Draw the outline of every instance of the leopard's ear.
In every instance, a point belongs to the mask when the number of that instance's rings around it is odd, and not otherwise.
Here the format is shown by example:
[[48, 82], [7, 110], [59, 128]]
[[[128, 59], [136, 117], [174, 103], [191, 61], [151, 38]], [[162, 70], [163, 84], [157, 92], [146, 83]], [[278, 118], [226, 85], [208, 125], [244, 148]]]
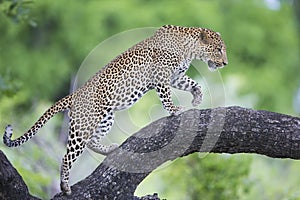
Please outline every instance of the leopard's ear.
[[200, 36], [200, 41], [204, 43], [204, 44], [208, 44], [209, 42], [208, 36], [206, 32], [203, 30], [200, 32], [199, 38]]

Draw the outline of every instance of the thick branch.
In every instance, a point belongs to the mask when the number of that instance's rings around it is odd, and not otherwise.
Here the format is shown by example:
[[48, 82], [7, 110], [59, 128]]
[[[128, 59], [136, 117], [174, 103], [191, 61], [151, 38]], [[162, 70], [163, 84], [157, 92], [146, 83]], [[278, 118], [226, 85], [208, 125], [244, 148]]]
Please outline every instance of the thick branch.
[[35, 197], [30, 195], [27, 187], [22, 178], [18, 173], [15, 168], [13, 168], [11, 164], [6, 157], [2, 151], [0, 149], [0, 199], [11, 200], [21, 199], [26, 200], [35, 200], [39, 199]]
[[[52, 199], [127, 199], [160, 199], [155, 195], [139, 198], [133, 196], [135, 190], [142, 180], [155, 169], [166, 161], [171, 160], [197, 152], [232, 153], [255, 153], [275, 158], [285, 158], [300, 159], [300, 118], [290, 116], [266, 111], [257, 111], [249, 109], [237, 107], [230, 107], [226, 108], [221, 108], [201, 110], [190, 110], [185, 112], [178, 116], [174, 116], [166, 117], [152, 123], [129, 138], [123, 143], [119, 149], [109, 155], [105, 159], [90, 176], [72, 186], [72, 196], [66, 196], [60, 193]], [[35, 199], [29, 195], [25, 184], [21, 183], [18, 175], [14, 175], [15, 171], [9, 168], [9, 163], [0, 153], [0, 197], [6, 197], [6, 199]], [[16, 194], [16, 186], [23, 195], [25, 193], [28, 198], [15, 197], [9, 198], [5, 195]]]
[[67, 196], [58, 193], [53, 199], [134, 199], [133, 195], [136, 188], [146, 176], [163, 163], [195, 152], [233, 153], [255, 153], [275, 158], [287, 158], [300, 159], [300, 119], [296, 117], [265, 111], [257, 111], [249, 109], [237, 107], [230, 107], [226, 108], [221, 108], [201, 110], [190, 110], [185, 112], [178, 116], [172, 116], [163, 118], [147, 126], [129, 138], [122, 144], [120, 148], [108, 156], [106, 158], [92, 174], [85, 179], [72, 186], [72, 196]]

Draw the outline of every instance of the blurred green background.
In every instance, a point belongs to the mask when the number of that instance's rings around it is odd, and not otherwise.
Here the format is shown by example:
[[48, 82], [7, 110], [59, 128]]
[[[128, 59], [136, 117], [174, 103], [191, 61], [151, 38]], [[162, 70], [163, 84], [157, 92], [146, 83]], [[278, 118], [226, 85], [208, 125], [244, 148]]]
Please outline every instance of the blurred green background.
[[[3, 131], [6, 124], [11, 123], [15, 128], [15, 136], [19, 136], [32, 125], [43, 112], [57, 100], [68, 94], [76, 74], [87, 55], [101, 42], [115, 34], [136, 28], [151, 27], [158, 27], [165, 24], [204, 27], [220, 32], [227, 46], [229, 65], [220, 71], [222, 87], [214, 87], [214, 93], [225, 93], [225, 106], [236, 105], [273, 111], [293, 115], [299, 115], [300, 100], [295, 100], [300, 83], [299, 45], [300, 7], [297, 0], [182, 0], [164, 1], [160, 0], [94, 1], [57, 1], [45, 0], [41, 1], [0, 0], [0, 126]], [[158, 192], [161, 198], [172, 199], [300, 199], [300, 178], [298, 174], [300, 167], [299, 161], [272, 159], [257, 155], [221, 155], [213, 154], [205, 156], [196, 154], [167, 164], [151, 174], [137, 189], [136, 194], [141, 195]], [[30, 142], [16, 149], [6, 148], [1, 142], [0, 147], [21, 174], [28, 185], [31, 193], [47, 200], [59, 191], [59, 170], [62, 157], [65, 151], [66, 129], [66, 118], [62, 115], [57, 115]], [[75, 164], [71, 172], [71, 184], [85, 177], [100, 163], [103, 158], [88, 151]], [[151, 121], [151, 117], [147, 119], [140, 118], [148, 111], [153, 101], [160, 104], [154, 93], [144, 98], [131, 112], [132, 121], [138, 129]], [[201, 81], [205, 76], [200, 77], [196, 64], [189, 72], [190, 76]], [[127, 120], [128, 115], [119, 115], [117, 127], [122, 128], [122, 121]], [[130, 136], [122, 134], [118, 140], [122, 141]], [[113, 136], [118, 138], [118, 133], [112, 131]], [[201, 68], [207, 68], [205, 64], [200, 64]], [[132, 133], [132, 129], [128, 128], [126, 132]]]

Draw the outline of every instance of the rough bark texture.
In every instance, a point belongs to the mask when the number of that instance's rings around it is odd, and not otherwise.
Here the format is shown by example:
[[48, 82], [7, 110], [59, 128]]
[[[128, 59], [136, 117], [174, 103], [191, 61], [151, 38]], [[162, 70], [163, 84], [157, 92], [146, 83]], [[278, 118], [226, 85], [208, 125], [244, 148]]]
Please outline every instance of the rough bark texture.
[[[55, 195], [53, 199], [119, 199], [129, 200], [130, 199], [160, 199], [156, 194], [145, 197], [139, 198], [133, 195], [136, 188], [146, 176], [163, 163], [196, 152], [233, 153], [255, 153], [275, 158], [285, 158], [300, 159], [300, 118], [290, 116], [266, 111], [259, 111], [238, 107], [229, 107], [227, 108], [220, 108], [200, 110], [190, 110], [185, 112], [178, 116], [174, 116], [166, 117], [152, 123], [129, 138], [122, 144], [120, 148], [109, 155], [105, 159], [90, 176], [72, 186], [72, 193], [69, 197], [62, 194]], [[15, 179], [3, 179], [1, 175], [0, 195], [6, 194], [3, 187], [9, 189], [5, 186]], [[5, 163], [1, 163], [0, 169], [2, 170]]]
[[0, 151], [0, 199], [3, 200], [15, 200], [19, 199], [26, 200], [34, 200], [39, 199], [29, 194], [29, 193], [28, 189], [22, 178], [18, 173], [15, 168], [13, 168], [11, 164], [6, 157], [2, 151]]

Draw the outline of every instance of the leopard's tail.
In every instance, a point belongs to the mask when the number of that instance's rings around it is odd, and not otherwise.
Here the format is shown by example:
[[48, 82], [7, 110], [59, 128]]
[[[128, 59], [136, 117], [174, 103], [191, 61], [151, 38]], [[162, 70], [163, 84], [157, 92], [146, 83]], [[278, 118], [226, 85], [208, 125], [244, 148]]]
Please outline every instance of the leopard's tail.
[[63, 111], [70, 108], [72, 104], [72, 99], [73, 95], [72, 94], [65, 97], [58, 101], [46, 111], [30, 129], [24, 134], [18, 138], [13, 140], [11, 139], [13, 132], [12, 126], [7, 124], [3, 138], [3, 143], [9, 147], [16, 147], [21, 145], [30, 139], [36, 134], [39, 129], [43, 127], [46, 122], [56, 114], [59, 112]]

